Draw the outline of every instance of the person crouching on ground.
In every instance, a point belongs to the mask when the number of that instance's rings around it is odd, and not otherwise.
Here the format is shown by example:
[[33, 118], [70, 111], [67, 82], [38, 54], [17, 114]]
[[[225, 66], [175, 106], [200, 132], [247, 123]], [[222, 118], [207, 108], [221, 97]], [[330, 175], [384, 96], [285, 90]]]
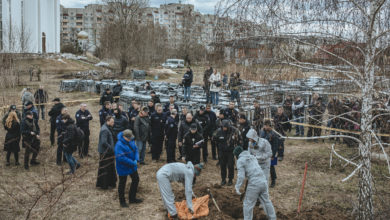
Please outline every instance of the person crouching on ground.
[[137, 169], [137, 164], [139, 161], [139, 154], [138, 149], [135, 143], [134, 137], [132, 131], [127, 129], [117, 135], [118, 141], [115, 146], [115, 153], [116, 165], [117, 173], [119, 177], [118, 194], [121, 207], [128, 207], [128, 204], [126, 202], [124, 193], [127, 179], [127, 175], [131, 177], [132, 181], [129, 192], [129, 203], [140, 203], [144, 200], [136, 198], [139, 181], [139, 177]]
[[174, 202], [175, 198], [171, 186], [170, 182], [180, 182], [184, 184], [187, 207], [192, 214], [194, 213], [192, 202], [192, 196], [193, 194], [192, 187], [196, 180], [196, 176], [199, 176], [201, 171], [203, 168], [203, 163], [198, 164], [194, 166], [190, 161], [186, 164], [176, 162], [178, 163], [170, 163], [165, 165], [158, 170], [157, 175], [157, 179], [161, 195], [164, 205], [168, 212], [171, 218], [176, 219], [178, 218], [176, 208]]

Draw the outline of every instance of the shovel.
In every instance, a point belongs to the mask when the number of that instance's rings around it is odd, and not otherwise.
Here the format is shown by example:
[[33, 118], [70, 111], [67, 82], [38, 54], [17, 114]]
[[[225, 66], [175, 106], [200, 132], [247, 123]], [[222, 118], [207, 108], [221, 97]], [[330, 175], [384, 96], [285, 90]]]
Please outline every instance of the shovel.
[[219, 207], [216, 202], [216, 201], [211, 193], [210, 189], [207, 189], [207, 191], [211, 198], [218, 211], [221, 212], [220, 208]]

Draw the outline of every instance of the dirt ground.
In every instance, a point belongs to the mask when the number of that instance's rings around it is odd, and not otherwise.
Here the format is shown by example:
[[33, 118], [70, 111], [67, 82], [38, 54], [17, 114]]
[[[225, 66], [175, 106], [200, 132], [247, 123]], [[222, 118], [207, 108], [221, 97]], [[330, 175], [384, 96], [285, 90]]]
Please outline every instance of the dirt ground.
[[[42, 144], [38, 158], [42, 165], [31, 167], [29, 171], [25, 171], [23, 166], [15, 166], [11, 156], [11, 167], [5, 167], [5, 152], [1, 151], [0, 156], [0, 219], [26, 219], [27, 215], [33, 219], [166, 219], [166, 214], [157, 185], [156, 173], [159, 168], [164, 165], [166, 161], [152, 162], [150, 153], [146, 157], [147, 165], [139, 167], [140, 182], [137, 197], [144, 199], [143, 203], [124, 209], [119, 206], [117, 188], [106, 191], [95, 188], [98, 165], [98, 154], [97, 149], [99, 129], [98, 111], [100, 107], [97, 102], [89, 102], [88, 107], [94, 118], [91, 123], [90, 152], [92, 157], [81, 159], [74, 153], [76, 158], [82, 165], [73, 177], [62, 175], [69, 169], [67, 164], [60, 167], [55, 164], [56, 147], [51, 147], [49, 141], [49, 120], [40, 121]], [[270, 188], [270, 195], [279, 219], [352, 219], [357, 200], [357, 175], [346, 182], [340, 181], [352, 172], [352, 167], [348, 166], [333, 156], [332, 168], [329, 164], [331, 142], [319, 143], [300, 141], [287, 140], [285, 144], [285, 159], [276, 167], [278, 178], [275, 188]], [[209, 187], [223, 213], [218, 212], [211, 200], [209, 201], [210, 215], [203, 219], [242, 219], [242, 203], [234, 192], [234, 187], [220, 186], [220, 171], [215, 161], [210, 159], [194, 187], [194, 193], [198, 196], [206, 195]], [[390, 186], [389, 181], [385, 176], [386, 170], [384, 162], [374, 162], [373, 167], [375, 190], [375, 206], [378, 214], [377, 219], [389, 219]], [[65, 100], [99, 97], [95, 94], [83, 93], [58, 93], [59, 81], [58, 76], [49, 72], [44, 72], [43, 82], [49, 93], [50, 98], [59, 97]], [[296, 212], [305, 163], [308, 162], [308, 171], [300, 216]], [[5, 103], [19, 103], [20, 88], [2, 91]], [[173, 183], [177, 202], [185, 198], [182, 184]], [[356, 149], [351, 149], [341, 144], [336, 146], [339, 152], [352, 156], [357, 153]], [[263, 211], [256, 205], [254, 212], [255, 219], [266, 219]], [[78, 108], [78, 104], [68, 105], [70, 114], [74, 115]], [[5, 132], [1, 127], [0, 139], [4, 140]], [[20, 149], [20, 160], [22, 163], [24, 149]], [[35, 87], [38, 82], [32, 82], [29, 86]], [[131, 186], [128, 180], [126, 191]], [[167, 158], [164, 151], [163, 159]]]

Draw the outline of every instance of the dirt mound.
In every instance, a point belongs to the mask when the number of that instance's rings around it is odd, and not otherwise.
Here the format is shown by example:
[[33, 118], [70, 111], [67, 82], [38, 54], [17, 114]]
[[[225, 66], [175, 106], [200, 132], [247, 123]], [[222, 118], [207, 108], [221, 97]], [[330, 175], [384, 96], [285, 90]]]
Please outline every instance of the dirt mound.
[[[210, 215], [202, 219], [230, 220], [243, 218], [243, 203], [240, 199], [240, 196], [236, 195], [234, 191], [234, 187], [222, 187], [218, 184], [210, 186], [205, 186], [201, 184], [199, 185], [195, 185], [193, 189], [195, 195], [200, 196], [206, 195], [208, 193], [207, 189], [210, 189], [211, 194], [213, 195], [218, 205], [222, 212], [220, 214], [218, 211], [211, 198], [209, 202]], [[278, 209], [277, 205], [274, 204], [277, 214], [277, 219], [308, 219], [350, 219], [351, 217], [345, 214], [341, 211], [335, 208], [327, 207], [314, 206], [301, 211], [301, 214], [298, 216], [296, 212], [284, 213]], [[267, 218], [263, 210], [259, 208], [259, 204], [257, 204], [254, 209], [253, 215], [253, 219], [262, 220], [266, 220]], [[184, 200], [185, 198], [184, 191], [179, 189], [174, 189], [176, 198], [176, 201]]]

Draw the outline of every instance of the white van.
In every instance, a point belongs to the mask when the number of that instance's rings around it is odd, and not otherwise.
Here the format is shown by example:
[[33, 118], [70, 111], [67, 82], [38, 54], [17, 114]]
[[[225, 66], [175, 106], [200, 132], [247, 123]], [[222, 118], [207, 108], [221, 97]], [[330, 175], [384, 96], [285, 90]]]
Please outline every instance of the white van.
[[168, 59], [161, 65], [165, 68], [184, 68], [184, 60], [180, 59]]

